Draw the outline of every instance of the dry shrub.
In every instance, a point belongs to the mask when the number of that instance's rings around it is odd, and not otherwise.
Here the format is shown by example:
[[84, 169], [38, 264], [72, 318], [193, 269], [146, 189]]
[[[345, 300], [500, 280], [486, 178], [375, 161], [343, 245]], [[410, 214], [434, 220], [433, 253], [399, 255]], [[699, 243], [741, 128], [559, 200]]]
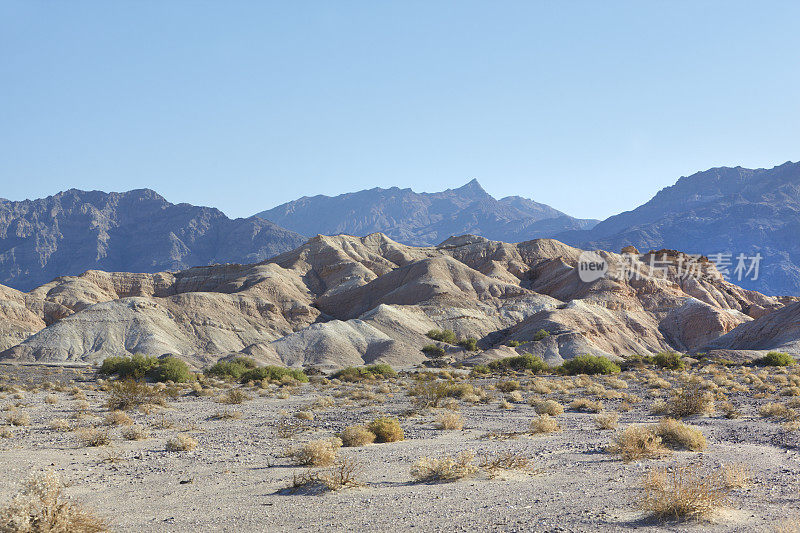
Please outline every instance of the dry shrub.
[[297, 464], [307, 466], [328, 466], [333, 465], [337, 457], [337, 453], [342, 444], [341, 439], [334, 437], [327, 439], [322, 439], [311, 441], [291, 451], [290, 454]]
[[730, 490], [743, 488], [748, 486], [752, 478], [749, 470], [745, 465], [739, 464], [730, 464], [722, 467], [721, 472], [723, 484], [726, 488]]
[[438, 417], [436, 425], [439, 429], [448, 430], [463, 430], [463, 421], [461, 415], [457, 413], [443, 413]]
[[165, 447], [167, 451], [190, 451], [196, 448], [198, 442], [190, 436], [185, 434], [179, 434], [167, 441]]
[[294, 416], [298, 419], [311, 421], [314, 420], [314, 414], [309, 411], [300, 411], [294, 414]]
[[246, 401], [252, 398], [240, 389], [230, 389], [228, 392], [218, 397], [217, 401], [220, 403], [227, 404], [236, 405], [244, 403]]
[[534, 401], [532, 405], [537, 414], [543, 415], [544, 414], [552, 416], [557, 416], [563, 414], [564, 408], [562, 404], [553, 400], [546, 400], [542, 401]]
[[507, 381], [501, 381], [495, 384], [496, 389], [504, 393], [508, 393], [514, 391], [519, 390], [521, 386], [519, 381], [515, 380], [509, 380]]
[[96, 428], [88, 428], [80, 431], [79, 433], [79, 437], [84, 446], [91, 447], [108, 446], [111, 441], [108, 431]]
[[364, 426], [349, 426], [338, 435], [342, 442], [343, 446], [348, 447], [358, 447], [373, 443], [376, 438], [375, 434]]
[[460, 408], [459, 401], [454, 398], [449, 398], [440, 403], [440, 407], [453, 411], [458, 411]]
[[713, 394], [707, 391], [702, 389], [700, 384], [692, 383], [678, 391], [671, 397], [668, 403], [669, 414], [676, 418], [682, 418], [688, 416], [702, 414], [711, 414], [715, 411]]
[[785, 420], [792, 420], [797, 418], [797, 413], [783, 404], [777, 403], [767, 403], [759, 408], [759, 413], [761, 416]]
[[131, 440], [135, 441], [142, 440], [149, 438], [149, 433], [146, 428], [140, 425], [135, 424], [130, 426], [123, 428], [121, 433], [123, 437], [127, 440]]
[[595, 422], [598, 428], [607, 430], [616, 429], [618, 424], [619, 416], [617, 413], [601, 413], [595, 416]]
[[705, 449], [707, 445], [706, 439], [700, 430], [689, 426], [671, 418], [665, 418], [652, 428], [653, 433], [661, 439], [662, 444], [672, 449], [680, 449], [692, 451], [699, 451]]
[[283, 418], [277, 422], [275, 427], [277, 435], [281, 438], [292, 438], [308, 429], [310, 427], [306, 423], [297, 419]]
[[230, 410], [224, 409], [226, 410], [217, 411], [212, 414], [209, 418], [209, 420], [229, 420], [240, 419], [244, 416], [241, 411]]
[[570, 403], [569, 407], [573, 410], [591, 412], [597, 413], [603, 410], [604, 406], [602, 402], [598, 401], [594, 401], [584, 398], [579, 398]]
[[485, 471], [489, 477], [494, 477], [502, 470], [516, 470], [523, 471], [530, 470], [532, 459], [528, 456], [519, 453], [511, 452], [504, 452], [494, 456], [484, 455], [480, 458], [479, 467]]
[[57, 395], [54, 394], [50, 394], [46, 396], [45, 395], [44, 402], [50, 405], [54, 405], [58, 403], [59, 399]]
[[512, 402], [523, 402], [524, 400], [522, 394], [518, 389], [507, 394], [506, 399], [507, 401]]
[[557, 420], [546, 414], [541, 414], [530, 421], [530, 432], [533, 434], [543, 434], [556, 432], [561, 430]]
[[156, 390], [145, 383], [132, 380], [125, 380], [112, 383], [109, 389], [109, 397], [106, 404], [109, 409], [114, 410], [126, 410], [147, 405], [165, 405], [165, 398], [163, 393]]
[[362, 469], [356, 459], [352, 458], [341, 458], [336, 460], [331, 468], [325, 471], [319, 472], [308, 471], [294, 475], [292, 485], [289, 489], [290, 492], [296, 492], [301, 490], [313, 492], [320, 492], [325, 490], [336, 491], [346, 488], [364, 485], [357, 479]]
[[50, 421], [49, 426], [51, 430], [56, 431], [71, 431], [71, 426], [68, 420], [62, 418], [58, 418]]
[[0, 510], [0, 532], [31, 533], [46, 532], [53, 533], [95, 533], [108, 531], [108, 523], [72, 501], [63, 494], [65, 484], [53, 470], [31, 476], [25, 483], [22, 490], [12, 498], [11, 502]]
[[107, 414], [104, 420], [104, 423], [109, 426], [128, 426], [133, 424], [133, 419], [122, 411], [116, 410], [117, 411], [112, 411]]
[[30, 416], [26, 413], [21, 411], [13, 410], [6, 415], [6, 421], [9, 425], [14, 426], [27, 426], [31, 425], [31, 420]]
[[413, 479], [418, 482], [450, 482], [465, 478], [473, 475], [478, 471], [478, 467], [472, 463], [476, 454], [472, 451], [464, 451], [455, 456], [443, 456], [434, 458], [430, 457], [421, 457], [411, 468], [410, 472]]
[[668, 453], [668, 450], [663, 447], [660, 438], [652, 432], [649, 428], [641, 426], [628, 426], [616, 436], [615, 441], [607, 450], [607, 452], [620, 455], [623, 461], [627, 462], [647, 458], [658, 458]]
[[14, 435], [13, 431], [10, 428], [6, 427], [0, 427], [0, 438], [12, 438]]
[[379, 417], [374, 420], [368, 425], [368, 429], [376, 436], [376, 442], [383, 443], [395, 442], [404, 440], [404, 433], [397, 419], [388, 417]]
[[504, 399], [505, 400], [501, 400], [499, 404], [499, 408], [502, 409], [507, 410], [514, 409], [514, 405], [510, 402]]
[[682, 520], [687, 519], [707, 519], [718, 509], [727, 503], [727, 496], [730, 491], [725, 485], [723, 477], [720, 471], [705, 474], [692, 464], [671, 469], [661, 468], [646, 473], [642, 481], [643, 495], [639, 503], [642, 509], [651, 513], [657, 518]]

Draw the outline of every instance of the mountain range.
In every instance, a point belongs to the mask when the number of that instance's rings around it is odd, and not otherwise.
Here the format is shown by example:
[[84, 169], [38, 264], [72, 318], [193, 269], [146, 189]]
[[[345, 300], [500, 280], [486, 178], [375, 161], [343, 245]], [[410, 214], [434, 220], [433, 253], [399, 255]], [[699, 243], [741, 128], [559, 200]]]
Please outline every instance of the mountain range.
[[242, 219], [230, 219], [217, 209], [168, 202], [154, 191], [144, 189], [118, 193], [70, 190], [43, 199], [19, 201], [0, 200], [0, 283], [25, 291], [64, 275], [75, 275], [90, 269], [151, 273], [219, 263], [254, 263], [297, 248], [310, 236], [346, 234], [361, 236], [379, 232], [400, 243], [416, 246], [434, 246], [455, 235], [474, 234], [505, 243], [552, 237], [579, 248], [618, 251], [630, 245], [642, 251], [669, 249], [708, 256], [724, 253], [731, 263], [727, 269], [733, 276], [737, 255], [761, 256], [757, 276], [731, 277], [735, 284], [770, 295], [800, 295], [800, 163], [789, 162], [771, 169], [715, 168], [679, 179], [675, 185], [663, 189], [644, 205], [601, 221], [574, 218], [544, 204], [516, 195], [495, 200], [475, 179], [461, 187], [433, 193], [420, 193], [395, 187], [370, 189], [332, 197], [320, 195], [301, 198]]
[[170, 203], [153, 191], [144, 189], [120, 193], [108, 193], [72, 189], [46, 198], [16, 202], [0, 199], [0, 282], [25, 291], [63, 275], [79, 274], [90, 269], [135, 272], [154, 272], [187, 268], [191, 266], [230, 262], [247, 263], [257, 262], [299, 246], [305, 239], [299, 235], [258, 217], [231, 220], [216, 208]]
[[361, 236], [380, 232], [399, 242], [416, 246], [433, 246], [452, 236], [468, 234], [480, 235], [493, 240], [515, 242], [550, 237], [562, 231], [589, 229], [599, 221], [573, 218], [549, 206], [518, 196], [510, 196], [497, 200], [485, 191], [475, 178], [462, 187], [434, 193], [418, 193], [411, 190], [394, 187], [388, 189], [376, 188], [332, 197], [321, 195], [301, 198], [261, 212], [256, 215], [303, 235], [329, 235], [344, 234]]

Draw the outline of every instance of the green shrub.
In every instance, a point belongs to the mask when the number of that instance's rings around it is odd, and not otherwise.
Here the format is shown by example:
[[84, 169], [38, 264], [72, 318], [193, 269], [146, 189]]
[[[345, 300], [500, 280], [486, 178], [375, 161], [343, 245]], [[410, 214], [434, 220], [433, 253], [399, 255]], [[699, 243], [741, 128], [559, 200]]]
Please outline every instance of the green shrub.
[[158, 359], [153, 356], [147, 356], [140, 354], [134, 354], [130, 357], [124, 356], [114, 356], [104, 359], [99, 372], [106, 375], [116, 375], [122, 379], [134, 379], [139, 380], [144, 379], [148, 372], [158, 364]]
[[469, 338], [460, 340], [456, 343], [461, 347], [469, 351], [478, 351], [477, 340], [471, 337]]
[[795, 364], [795, 360], [791, 356], [786, 353], [772, 351], [763, 357], [754, 360], [753, 363], [758, 366], [791, 366]]
[[269, 381], [279, 381], [289, 378], [302, 382], [308, 382], [309, 378], [302, 370], [269, 365], [268, 366], [252, 368], [248, 370], [241, 376], [240, 381], [244, 383], [251, 381], [259, 381], [265, 379]]
[[397, 376], [396, 372], [389, 364], [375, 364], [359, 367], [348, 367], [338, 371], [330, 377], [349, 382], [354, 382], [366, 379], [383, 379]]
[[432, 329], [425, 335], [432, 339], [437, 341], [455, 345], [458, 341], [458, 340], [454, 332], [450, 330], [442, 330]]
[[657, 366], [661, 368], [673, 370], [681, 370], [685, 369], [686, 365], [682, 359], [682, 355], [674, 352], [662, 352], [652, 357], [652, 362]]
[[490, 368], [486, 365], [480, 364], [476, 364], [478, 365], [473, 366], [470, 372], [470, 377], [483, 376], [491, 373]]
[[428, 344], [422, 348], [422, 352], [426, 354], [429, 357], [440, 357], [445, 354], [445, 350], [441, 347], [437, 345], [433, 344]]
[[120, 356], [109, 357], [104, 360], [99, 371], [101, 374], [110, 375], [116, 374], [120, 379], [128, 379], [141, 380], [145, 378], [161, 382], [167, 381], [182, 382], [188, 382], [194, 377], [186, 363], [175, 357], [169, 356], [161, 359], [151, 356], [146, 356], [139, 354], [135, 354], [130, 357]]
[[520, 342], [515, 340], [505, 341], [505, 345], [511, 347], [516, 347], [520, 345]]
[[545, 338], [550, 336], [550, 334], [547, 330], [541, 329], [539, 331], [535, 333], [532, 340], [535, 341], [539, 341], [544, 339]]
[[607, 358], [603, 356], [582, 355], [564, 362], [561, 367], [568, 375], [585, 374], [608, 374], [617, 373], [621, 371], [619, 366]]
[[147, 377], [159, 382], [171, 381], [177, 383], [183, 383], [188, 382], [195, 378], [194, 374], [190, 371], [188, 365], [183, 361], [175, 357], [169, 356], [159, 360], [157, 365], [148, 372]]
[[254, 359], [247, 357], [237, 357], [229, 361], [219, 361], [209, 368], [205, 370], [205, 373], [222, 379], [229, 379], [240, 380], [242, 376], [246, 372], [257, 367], [257, 363]]
[[488, 368], [493, 371], [501, 371], [514, 370], [518, 371], [527, 370], [538, 372], [546, 370], [550, 367], [540, 358], [528, 353], [517, 356], [514, 356], [493, 361], [488, 364]]

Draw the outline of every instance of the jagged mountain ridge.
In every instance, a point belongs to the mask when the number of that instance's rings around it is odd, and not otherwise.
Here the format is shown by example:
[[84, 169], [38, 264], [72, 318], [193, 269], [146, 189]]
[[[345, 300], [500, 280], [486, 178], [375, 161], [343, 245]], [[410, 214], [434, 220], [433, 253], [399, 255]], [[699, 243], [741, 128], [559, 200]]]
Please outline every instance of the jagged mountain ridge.
[[739, 285], [768, 294], [800, 294], [800, 211], [800, 163], [786, 163], [771, 169], [717, 168], [680, 178], [676, 184], [662, 190], [646, 203], [633, 210], [610, 217], [589, 230], [563, 232], [556, 235], [559, 240], [579, 247], [618, 250], [625, 246], [632, 245], [643, 251], [666, 248], [707, 255], [722, 253], [733, 253], [733, 271], [738, 253], [750, 256], [760, 253], [762, 258], [758, 280], [743, 279], [734, 281]]
[[546, 205], [518, 196], [505, 197], [499, 200], [489, 195], [474, 178], [462, 187], [434, 193], [418, 193], [406, 188], [375, 188], [331, 197], [323, 195], [301, 198], [261, 212], [256, 215], [304, 235], [330, 235], [343, 234], [360, 236], [380, 232], [399, 242], [416, 246], [428, 246], [437, 244], [454, 235], [473, 234], [507, 242], [515, 242], [552, 236], [560, 231], [589, 228], [598, 221], [576, 219]]
[[0, 199], [0, 282], [26, 291], [60, 276], [78, 274], [90, 269], [100, 269], [110, 271], [153, 272], [184, 269], [190, 266], [229, 262], [253, 263], [301, 245], [305, 238], [261, 218], [230, 219], [217, 209], [186, 204], [172, 204], [152, 190], [142, 189], [119, 193], [71, 189], [46, 198], [16, 202]]

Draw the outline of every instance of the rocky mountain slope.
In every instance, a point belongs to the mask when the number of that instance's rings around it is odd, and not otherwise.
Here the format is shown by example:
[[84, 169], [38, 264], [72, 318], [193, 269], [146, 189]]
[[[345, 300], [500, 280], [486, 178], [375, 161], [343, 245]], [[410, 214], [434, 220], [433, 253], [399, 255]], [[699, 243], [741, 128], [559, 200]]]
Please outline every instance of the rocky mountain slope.
[[771, 169], [716, 168], [679, 179], [675, 185], [663, 189], [648, 202], [634, 210], [611, 217], [589, 230], [560, 233], [555, 238], [580, 247], [618, 250], [630, 244], [642, 250], [666, 248], [707, 255], [721, 253], [734, 254], [729, 269], [732, 275], [737, 264], [736, 256], [743, 254], [749, 257], [760, 253], [762, 258], [758, 280], [746, 276], [736, 284], [768, 294], [800, 294], [800, 203], [800, 163], [786, 163]]
[[575, 219], [546, 205], [518, 196], [496, 199], [487, 193], [475, 179], [462, 187], [434, 193], [417, 193], [409, 189], [392, 188], [388, 189], [377, 188], [331, 197], [320, 195], [302, 198], [262, 212], [256, 215], [304, 235], [330, 235], [343, 234], [361, 236], [376, 232], [382, 232], [394, 240], [407, 244], [421, 246], [435, 245], [453, 235], [474, 234], [501, 241], [514, 242], [552, 236], [561, 231], [583, 229], [593, 226], [598, 221]]
[[151, 190], [142, 189], [122, 193], [70, 190], [42, 199], [15, 202], [0, 199], [0, 282], [23, 290], [29, 290], [58, 276], [81, 273], [88, 269], [100, 269], [110, 271], [153, 272], [186, 268], [190, 266], [229, 262], [253, 263], [299, 246], [305, 240], [298, 235], [257, 217], [231, 220], [217, 209], [181, 204], [173, 205]]
[[[600, 252], [615, 273], [632, 260], [642, 274], [639, 278], [613, 273], [589, 283], [581, 281], [577, 268], [582, 251], [548, 238], [512, 244], [471, 236], [454, 237], [435, 247], [412, 247], [398, 243], [379, 233], [360, 238], [347, 236], [315, 237], [296, 249], [257, 264], [197, 267], [173, 273], [137, 274], [90, 271], [78, 276], [62, 277], [26, 293], [3, 288], [0, 294], [0, 316], [3, 327], [0, 360], [49, 362], [92, 362], [117, 353], [177, 354], [199, 365], [238, 352], [263, 361], [291, 365], [317, 365], [328, 368], [379, 361], [402, 367], [427, 361], [420, 348], [431, 342], [424, 334], [434, 328], [452, 329], [459, 338], [476, 337], [480, 350], [474, 353], [448, 344], [443, 360], [477, 362], [521, 352], [535, 353], [553, 364], [583, 353], [605, 354], [612, 357], [669, 350], [695, 351], [761, 317], [778, 316], [785, 302], [731, 284], [723, 280], [712, 264], [704, 262], [697, 278], [678, 276], [679, 253], [671, 256], [675, 264], [660, 271], [649, 269], [648, 258]], [[523, 343], [514, 349], [505, 345], [511, 340]], [[551, 335], [535, 341], [543, 328]]]

